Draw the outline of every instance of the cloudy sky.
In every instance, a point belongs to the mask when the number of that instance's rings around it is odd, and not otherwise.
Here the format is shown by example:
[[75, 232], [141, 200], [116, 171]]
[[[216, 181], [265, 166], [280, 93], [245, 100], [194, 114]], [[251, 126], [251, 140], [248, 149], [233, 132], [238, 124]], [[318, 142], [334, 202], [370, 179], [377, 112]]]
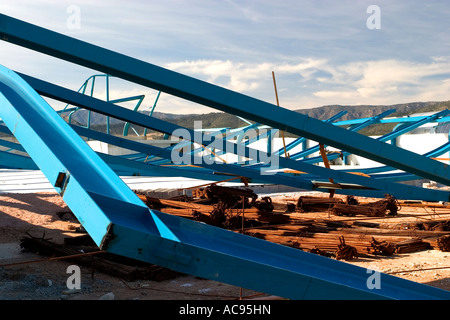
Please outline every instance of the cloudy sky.
[[[280, 105], [290, 109], [310, 108], [333, 104], [350, 105], [373, 104], [392, 104], [409, 102], [450, 100], [450, 3], [446, 0], [373, 0], [369, 1], [293, 0], [270, 1], [266, 0], [157, 0], [97, 1], [1, 0], [0, 8], [1, 13], [197, 78], [204, 80], [271, 103], [276, 103], [272, 74], [275, 73]], [[77, 66], [4, 42], [0, 42], [0, 64], [18, 71], [77, 90], [87, 77], [98, 72]], [[162, 94], [156, 111], [175, 113], [204, 113], [212, 110]], [[144, 106], [151, 106], [156, 96], [154, 91], [117, 80], [111, 83], [111, 99], [145, 93]], [[99, 84], [97, 94], [102, 95], [104, 90]]]

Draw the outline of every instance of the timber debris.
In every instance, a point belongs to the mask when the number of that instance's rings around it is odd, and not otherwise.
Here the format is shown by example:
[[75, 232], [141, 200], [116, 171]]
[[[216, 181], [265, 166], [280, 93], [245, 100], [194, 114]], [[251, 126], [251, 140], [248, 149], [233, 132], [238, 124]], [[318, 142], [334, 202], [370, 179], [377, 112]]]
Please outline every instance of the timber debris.
[[431, 249], [431, 244], [428, 242], [426, 242], [419, 238], [415, 239], [409, 239], [401, 241], [394, 243], [384, 240], [385, 241], [378, 241], [372, 238], [371, 244], [367, 251], [374, 254], [378, 254], [388, 256], [392, 255], [395, 253], [401, 254], [402, 253], [406, 253], [420, 251], [424, 250]]
[[343, 203], [343, 200], [338, 198], [324, 197], [302, 196], [297, 200], [297, 209], [301, 212], [325, 211], [332, 209], [335, 205]]
[[419, 251], [426, 250], [431, 248], [430, 242], [426, 242], [419, 238], [417, 239], [410, 239], [399, 242], [395, 244], [397, 253], [406, 253]]

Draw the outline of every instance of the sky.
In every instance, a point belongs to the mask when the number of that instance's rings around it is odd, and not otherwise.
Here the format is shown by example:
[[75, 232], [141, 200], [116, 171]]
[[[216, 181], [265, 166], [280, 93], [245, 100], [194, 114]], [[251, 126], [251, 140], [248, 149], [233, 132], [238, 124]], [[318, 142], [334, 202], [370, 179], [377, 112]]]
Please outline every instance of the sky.
[[[97, 45], [119, 52], [123, 54], [275, 104], [276, 98], [272, 73], [274, 71], [280, 106], [293, 110], [331, 105], [389, 105], [409, 102], [450, 100], [450, 5], [449, 1], [383, 0], [360, 1], [300, 0], [195, 0], [99, 1], [0, 0], [0, 13]], [[17, 71], [73, 89], [78, 90], [86, 79], [97, 72], [2, 41], [0, 45], [0, 64]], [[151, 108], [156, 98], [156, 91], [113, 78], [110, 85], [110, 99], [146, 94], [142, 108]], [[155, 111], [181, 114], [211, 112], [215, 110], [162, 93]], [[95, 93], [100, 99], [106, 95], [104, 87], [98, 80]]]

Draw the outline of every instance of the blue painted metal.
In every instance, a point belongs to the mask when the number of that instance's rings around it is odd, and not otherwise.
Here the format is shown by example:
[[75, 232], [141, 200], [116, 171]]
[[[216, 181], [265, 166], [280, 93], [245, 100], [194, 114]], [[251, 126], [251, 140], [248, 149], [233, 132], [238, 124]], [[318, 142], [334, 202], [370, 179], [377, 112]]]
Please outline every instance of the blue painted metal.
[[[388, 110], [382, 113], [381, 114], [368, 119], [365, 121], [348, 129], [349, 130], [355, 132], [356, 132], [370, 125], [378, 122], [383, 118], [390, 114], [394, 113], [395, 111], [393, 108], [392, 110]], [[291, 159], [297, 159], [304, 158], [309, 155], [310, 155], [319, 151], [319, 145], [317, 145], [310, 148], [297, 153], [290, 156]], [[312, 161], [314, 160], [309, 159], [303, 161], [307, 161], [310, 163], [317, 163]]]
[[[445, 193], [440, 193], [438, 196], [434, 195], [433, 197], [427, 196], [424, 194], [430, 193], [430, 190], [420, 191], [422, 190], [414, 190], [413, 189], [414, 193], [411, 193], [409, 189], [408, 192], [403, 192], [402, 194], [396, 189], [405, 189], [405, 186], [401, 185], [402, 186], [397, 186], [393, 189], [388, 186], [384, 185], [381, 185], [383, 186], [378, 188], [383, 191], [378, 191], [377, 195], [379, 196], [381, 192], [387, 192], [387, 190], [391, 191], [398, 197], [402, 199], [404, 198], [407, 199], [414, 199], [419, 197], [424, 198], [430, 201], [446, 201], [448, 197], [449, 196]], [[299, 183], [295, 186], [299, 187], [302, 186], [308, 188], [307, 186], [311, 186], [312, 185], [304, 180], [306, 179], [298, 179]], [[171, 130], [179, 129], [179, 127], [175, 127], [173, 126], [171, 127], [166, 124], [163, 123], [158, 126], [154, 127], [154, 126], [151, 128], [161, 128], [161, 126], [165, 126]], [[287, 184], [284, 182], [280, 179], [275, 182], [271, 179], [263, 179], [264, 180], [270, 180], [272, 183]], [[230, 168], [224, 171], [229, 172], [230, 172], [230, 169], [235, 175], [237, 169], [235, 168], [230, 167]], [[298, 167], [299, 163], [294, 163], [294, 168], [307, 170], [307, 169], [303, 167]], [[254, 177], [258, 175], [260, 173], [256, 173], [252, 172], [252, 173], [247, 175], [253, 177]], [[365, 194], [368, 192], [358, 190], [353, 193], [358, 194], [362, 192]], [[353, 180], [357, 179], [362, 179], [354, 176], [348, 176]], [[317, 170], [322, 170], [324, 169], [320, 168], [313, 167], [317, 174]], [[30, 80], [32, 78], [24, 76], [29, 80], [33, 83], [37, 80]], [[145, 170], [149, 175], [152, 170], [151, 170]], [[105, 113], [111, 115], [116, 115], [116, 113]], [[138, 123], [145, 126], [145, 122]], [[325, 173], [319, 174], [319, 179], [321, 175], [324, 176], [325, 174], [323, 174]], [[50, 95], [54, 98], [56, 98], [56, 96], [54, 95]], [[314, 189], [316, 188], [313, 184], [312, 188]], [[287, 166], [289, 167], [290, 164], [288, 162]], [[372, 186], [372, 183], [367, 184], [371, 186]], [[250, 151], [246, 151], [247, 155]], [[348, 194], [348, 190], [344, 192]], [[341, 177], [341, 180], [346, 180]], [[293, 184], [287, 183], [288, 185], [292, 185]], [[374, 196], [375, 192], [371, 194]], [[170, 159], [167, 156], [166, 159]], [[436, 193], [436, 191], [431, 192], [434, 193]], [[292, 167], [292, 161], [291, 163], [291, 167]], [[70, 101], [72, 100], [68, 100], [66, 101]], [[163, 170], [159, 170], [160, 172]], [[355, 181], [351, 182], [355, 183]], [[48, 83], [47, 86], [49, 85]], [[281, 160], [284, 161], [286, 160]]]
[[[111, 252], [164, 266], [186, 273], [237, 285], [294, 299], [449, 299], [450, 292], [384, 274], [380, 275], [383, 286], [375, 291], [367, 286], [368, 274], [366, 269], [218, 228], [173, 216], [149, 209], [124, 183], [27, 83], [10, 70], [0, 66], [0, 114], [6, 124], [36, 162], [94, 240], [101, 248]], [[236, 265], [241, 269], [236, 272]]]
[[[101, 248], [115, 253], [168, 267], [178, 271], [294, 299], [450, 299], [450, 292], [383, 274], [380, 280], [382, 284], [380, 289], [369, 289], [367, 282], [370, 275], [365, 269], [323, 257], [159, 212], [148, 208], [123, 182], [112, 170], [46, 102], [30, 85], [37, 86], [41, 94], [52, 95], [61, 100], [77, 104], [91, 110], [171, 134], [180, 127], [148, 117], [143, 118], [135, 112], [84, 96], [26, 76], [26, 81], [10, 70], [0, 66], [0, 115], [7, 126], [60, 194], [94, 240]], [[412, 165], [412, 159], [401, 166], [397, 157], [411, 155], [396, 148], [385, 148], [383, 143], [377, 143], [331, 125], [278, 108], [280, 115], [269, 120], [269, 104], [111, 52], [5, 16], [0, 14], [0, 37], [8, 41], [114, 75], [166, 92], [256, 121], [262, 122], [287, 131], [353, 152], [358, 152], [414, 172], [431, 177], [441, 173], [441, 166], [424, 160], [417, 166]], [[390, 188], [404, 194], [414, 194], [418, 189], [400, 186], [326, 169], [280, 157], [280, 165], [287, 168], [306, 169], [311, 174], [332, 177], [339, 181], [354, 182], [385, 190]], [[255, 170], [236, 165], [222, 164], [223, 168], [242, 175], [254, 174]], [[292, 177], [276, 174], [263, 177], [287, 183]], [[232, 153], [249, 156], [253, 150], [247, 147], [240, 151], [235, 144]], [[322, 130], [329, 130], [337, 135], [330, 138], [312, 128], [317, 125]], [[430, 190], [428, 196], [449, 198], [447, 193]], [[292, 179], [298, 185], [312, 183], [299, 179]], [[396, 156], [387, 156], [387, 151], [396, 151]], [[203, 142], [204, 135], [199, 138], [192, 141]], [[352, 140], [344, 143], [340, 142], [340, 138]], [[230, 142], [224, 141], [229, 151]], [[153, 152], [168, 151], [160, 148]], [[258, 108], [263, 115], [255, 114]], [[378, 150], [368, 150], [374, 146]]]
[[[303, 137], [301, 137], [291, 142], [286, 145], [286, 151], [288, 152], [295, 147], [306, 142], [306, 139]], [[347, 111], [342, 111], [337, 114], [324, 121], [324, 122], [328, 123], [332, 123], [347, 113]], [[275, 151], [277, 155], [282, 156], [280, 155], [284, 154], [284, 148], [281, 148], [276, 151]], [[306, 148], [302, 149], [305, 150], [305, 149]]]
[[37, 170], [38, 168], [34, 162], [30, 157], [15, 154], [10, 152], [0, 151], [0, 168], [9, 169], [16, 169], [33, 170]]
[[[346, 172], [359, 172], [365, 174], [372, 175], [372, 177], [389, 181], [404, 181], [420, 179], [421, 178], [412, 174], [404, 172], [394, 173], [388, 173], [391, 171], [395, 171], [395, 168], [390, 167], [386, 166], [382, 166], [380, 167], [376, 167], [366, 168], [358, 170], [346, 170]], [[423, 156], [430, 158], [438, 157], [442, 155], [446, 152], [450, 151], [450, 141], [441, 146], [424, 154]]]
[[[375, 139], [382, 142], [386, 142], [395, 139], [403, 134], [411, 131], [425, 124], [436, 120], [448, 114], [449, 112], [448, 110], [444, 110], [436, 113], [432, 115], [424, 117], [414, 122], [404, 124], [391, 132], [380, 137]], [[331, 160], [335, 159], [338, 157], [342, 156], [344, 157], [350, 155], [350, 152], [341, 152], [339, 153], [328, 155], [328, 159]], [[317, 157], [313, 158], [309, 158], [302, 161], [310, 163], [317, 163], [323, 161], [321, 157]], [[315, 149], [311, 148], [313, 151], [317, 151], [320, 147], [316, 146]], [[307, 153], [310, 154], [311, 152]]]
[[4, 15], [0, 15], [0, 35], [2, 39], [25, 47], [124, 79], [145, 86], [182, 98], [277, 128], [357, 155], [445, 184], [450, 186], [450, 174], [445, 165], [437, 161], [425, 158], [412, 152], [395, 147], [338, 127], [248, 96], [237, 93], [139, 60], [30, 24]]
[[[96, 78], [101, 77], [105, 77], [106, 95], [106, 101], [113, 103], [120, 103], [132, 101], [137, 100], [137, 102], [133, 109], [135, 111], [137, 111], [141, 105], [145, 97], [144, 95], [135, 96], [117, 99], [110, 100], [110, 76], [105, 74], [99, 74], [88, 77], [77, 91], [83, 94], [86, 94], [86, 90], [88, 87], [89, 83], [91, 83], [91, 87], [90, 91], [89, 96], [93, 97], [95, 90]], [[58, 113], [66, 113], [70, 111], [68, 118], [69, 125], [72, 121], [72, 116], [81, 108], [67, 108], [71, 105], [67, 104], [62, 110], [58, 111]], [[124, 126], [123, 133], [127, 137], [130, 125], [127, 121]], [[92, 111], [88, 110], [88, 116], [86, 125], [89, 129], [91, 125], [91, 112]], [[110, 131], [110, 121], [109, 117], [106, 117], [107, 133], [111, 132]], [[151, 115], [156, 107], [156, 103], [159, 97], [160, 93], [158, 93], [156, 100], [151, 111]], [[133, 129], [137, 135], [136, 131]], [[144, 136], [146, 132], [145, 130]]]
[[[426, 117], [428, 116], [424, 115], [421, 115], [419, 116], [414, 116], [396, 117], [381, 119], [380, 122], [381, 124], [394, 123], [402, 123], [415, 122], [421, 120]], [[359, 118], [357, 119], [352, 119], [335, 122], [335, 125], [339, 126], [343, 126], [354, 125], [359, 124], [371, 118]], [[448, 122], [450, 121], [450, 117], [448, 116], [436, 120], [436, 122], [441, 123]]]
[[[192, 130], [178, 126], [174, 124], [140, 114], [132, 111], [61, 87], [26, 75], [20, 75], [38, 92], [43, 95], [104, 114], [108, 115], [165, 133], [172, 134], [180, 131], [187, 134], [189, 139], [205, 146], [205, 141], [212, 141], [211, 136], [197, 134]], [[331, 188], [346, 188], [353, 189], [356, 196], [360, 191], [360, 187], [356, 186], [352, 188], [343, 184], [348, 183], [367, 187], [373, 189], [373, 194], [389, 193], [400, 199], [427, 199], [427, 201], [448, 201], [449, 193], [444, 191], [419, 188], [402, 184], [392, 183], [346, 173], [342, 171], [332, 170], [300, 161], [296, 161], [283, 157], [278, 157], [280, 167], [293, 169], [310, 173], [326, 181], [330, 178], [334, 179], [336, 184], [330, 187], [325, 187], [324, 191]], [[222, 147], [231, 153], [246, 157], [254, 157], [259, 161], [271, 162], [266, 153], [243, 146], [239, 147], [235, 144], [229, 142], [216, 139]], [[307, 182], [298, 178], [298, 187], [306, 189], [318, 189], [323, 188], [323, 182]], [[241, 170], [248, 169], [231, 164], [228, 170], [237, 175], [246, 176]], [[263, 174], [259, 171], [260, 179], [271, 179], [273, 184], [273, 179], [280, 176], [269, 174]], [[277, 184], [287, 184], [285, 174], [278, 180]], [[193, 163], [188, 157], [188, 164], [204, 164], [202, 160]]]

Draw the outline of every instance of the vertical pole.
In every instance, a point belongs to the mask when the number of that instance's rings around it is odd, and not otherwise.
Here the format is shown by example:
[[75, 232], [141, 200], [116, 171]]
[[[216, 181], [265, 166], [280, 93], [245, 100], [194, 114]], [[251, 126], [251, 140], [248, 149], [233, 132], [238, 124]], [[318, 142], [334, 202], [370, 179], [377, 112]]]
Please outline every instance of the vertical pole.
[[[330, 167], [328, 159], [325, 151], [324, 144], [320, 143], [319, 142], [320, 152], [320, 153], [322, 157], [324, 164], [326, 168], [330, 169]], [[331, 189], [329, 190], [330, 196], [331, 199], [334, 196], [335, 192], [335, 190]], [[331, 178], [329, 179], [330, 183], [334, 183], [334, 179]]]
[[[109, 76], [110, 75], [106, 74], [106, 101], [109, 102]], [[107, 134], [111, 133], [110, 132], [110, 118], [108, 115], [106, 118], [107, 130]]]
[[[242, 194], [241, 198], [242, 200], [242, 217], [241, 233], [244, 234], [244, 223], [245, 217], [244, 219], [245, 203], [245, 198]], [[242, 300], [243, 298], [243, 289], [244, 288], [240, 287], [240, 295], [239, 300]]]
[[[280, 106], [278, 96], [276, 83], [274, 70], [273, 72], [272, 70], [272, 74], [274, 86], [276, 98], [277, 106]], [[284, 132], [285, 131], [281, 130], [283, 144], [284, 152], [286, 158], [289, 158], [289, 155], [287, 154], [285, 141]]]

